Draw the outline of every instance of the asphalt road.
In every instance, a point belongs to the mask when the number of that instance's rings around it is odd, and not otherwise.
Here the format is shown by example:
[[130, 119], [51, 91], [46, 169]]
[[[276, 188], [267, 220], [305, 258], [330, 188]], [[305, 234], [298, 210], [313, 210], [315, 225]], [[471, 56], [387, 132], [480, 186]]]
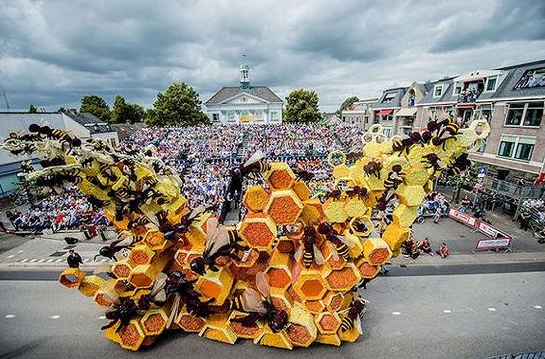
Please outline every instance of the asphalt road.
[[297, 349], [292, 352], [257, 346], [245, 340], [233, 346], [202, 339], [195, 335], [175, 332], [167, 336], [151, 349], [136, 353], [126, 351], [102, 337], [99, 327], [105, 322], [102, 310], [77, 292], [63, 288], [55, 282], [35, 281], [0, 281], [0, 357], [5, 358], [162, 358], [280, 358], [483, 358], [499, 354], [543, 350], [545, 346], [545, 275], [541, 272], [434, 276], [392, 277], [381, 278], [363, 294], [370, 302], [369, 309], [363, 321], [365, 334], [357, 343], [344, 343], [340, 348], [321, 345], [314, 345], [307, 349]]

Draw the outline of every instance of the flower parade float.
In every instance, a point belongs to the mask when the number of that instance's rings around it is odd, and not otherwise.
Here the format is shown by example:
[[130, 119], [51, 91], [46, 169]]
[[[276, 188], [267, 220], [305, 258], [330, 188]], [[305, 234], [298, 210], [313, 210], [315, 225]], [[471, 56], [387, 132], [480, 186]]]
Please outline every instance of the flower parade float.
[[334, 345], [357, 340], [362, 332], [360, 319], [366, 308], [366, 302], [358, 293], [358, 288], [378, 275], [382, 264], [400, 254], [401, 244], [409, 238], [418, 208], [439, 174], [455, 175], [469, 166], [468, 152], [477, 150], [491, 130], [486, 121], [474, 121], [462, 130], [451, 118], [429, 122], [426, 130], [388, 139], [382, 134], [380, 125], [373, 125], [362, 138], [364, 144], [361, 155], [348, 162], [344, 153], [337, 151], [330, 153], [328, 160], [333, 166], [334, 189], [327, 194], [325, 201], [312, 197], [306, 182], [312, 177], [281, 162], [268, 163], [259, 153], [232, 170], [230, 188], [247, 176], [259, 179], [261, 184], [246, 189], [242, 202], [248, 212], [237, 225], [224, 225], [224, 216], [215, 216], [204, 203], [192, 209], [181, 191], [182, 181], [176, 172], [156, 157], [156, 148], [149, 146], [140, 151], [121, 151], [98, 139], [81, 140], [63, 131], [33, 124], [25, 134], [11, 134], [1, 147], [15, 155], [42, 155], [41, 168], [27, 175], [39, 186], [51, 189], [63, 183], [75, 184], [94, 206], [102, 208], [117, 230], [117, 239], [101, 249], [99, 254], [109, 259], [106, 267], [101, 266], [92, 274], [70, 267], [60, 274], [59, 282], [66, 287], [75, 289], [105, 309], [108, 322], [102, 329], [107, 338], [130, 350], [152, 345], [167, 329], [193, 332], [205, 338], [232, 344], [240, 338], [253, 340], [257, 344], [281, 348], [307, 347], [314, 342]]

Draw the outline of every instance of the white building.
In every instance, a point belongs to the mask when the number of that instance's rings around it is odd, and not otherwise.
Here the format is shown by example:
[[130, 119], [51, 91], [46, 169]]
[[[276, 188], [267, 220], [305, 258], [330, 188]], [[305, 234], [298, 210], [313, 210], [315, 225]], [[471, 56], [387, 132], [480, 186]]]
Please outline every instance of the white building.
[[[68, 112], [64, 113], [56, 112], [40, 112], [36, 113], [16, 112], [0, 112], [0, 142], [8, 138], [10, 133], [15, 132], [16, 133], [27, 132], [30, 124], [39, 124], [46, 125], [50, 127], [63, 130], [82, 139], [95, 138], [100, 138], [109, 142], [114, 146], [119, 143], [117, 132], [111, 128], [109, 124], [88, 113], [82, 113]], [[4, 197], [12, 191], [19, 179], [17, 173], [21, 170], [20, 165], [23, 160], [31, 159], [36, 163], [39, 157], [21, 156], [15, 157], [4, 150], [0, 150], [0, 197]]]
[[240, 68], [240, 86], [236, 87], [224, 87], [211, 97], [205, 104], [207, 110], [207, 114], [213, 124], [262, 124], [281, 123], [283, 102], [271, 89], [265, 86], [251, 86], [249, 78], [249, 67], [243, 64]]
[[371, 110], [372, 105], [377, 102], [378, 98], [370, 98], [355, 102], [350, 105], [348, 109], [342, 111], [341, 115], [341, 119], [342, 123], [347, 124], [356, 124], [363, 125], [366, 130], [373, 124], [373, 113]]

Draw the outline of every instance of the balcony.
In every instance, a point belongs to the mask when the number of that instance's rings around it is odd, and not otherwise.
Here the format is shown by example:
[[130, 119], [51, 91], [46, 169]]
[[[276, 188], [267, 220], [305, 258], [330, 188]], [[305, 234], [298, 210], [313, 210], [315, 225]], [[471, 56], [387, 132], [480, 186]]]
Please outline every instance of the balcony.
[[477, 99], [481, 93], [481, 92], [476, 91], [468, 90], [466, 91], [462, 91], [458, 96], [457, 102], [460, 103], [474, 103]]

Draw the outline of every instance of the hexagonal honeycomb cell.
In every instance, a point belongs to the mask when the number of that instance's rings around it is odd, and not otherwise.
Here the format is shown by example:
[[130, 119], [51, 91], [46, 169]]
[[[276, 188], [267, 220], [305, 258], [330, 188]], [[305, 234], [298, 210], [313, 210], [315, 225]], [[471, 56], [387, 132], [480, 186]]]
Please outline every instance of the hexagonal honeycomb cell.
[[345, 211], [349, 217], [360, 217], [364, 216], [367, 212], [367, 208], [364, 201], [360, 199], [349, 199], [346, 204], [344, 208]]
[[263, 323], [259, 321], [254, 322], [254, 324], [250, 326], [246, 325], [246, 326], [239, 322], [233, 320], [233, 319], [248, 316], [248, 313], [241, 312], [234, 310], [229, 316], [228, 321], [228, 325], [239, 338], [252, 339], [258, 336], [263, 327]]
[[342, 321], [338, 314], [334, 312], [322, 312], [317, 316], [315, 321], [317, 327], [320, 334], [335, 334], [340, 327]]
[[407, 227], [402, 227], [396, 222], [395, 222], [388, 225], [382, 235], [382, 239], [386, 242], [392, 251], [396, 251], [400, 249], [403, 242], [410, 238], [411, 229]]
[[343, 257], [338, 255], [338, 252], [337, 255], [338, 258], [336, 260], [332, 250], [334, 247], [332, 243], [328, 241], [324, 241], [321, 246], [320, 248], [323, 256], [328, 266], [332, 269], [340, 269], [344, 267], [346, 263], [346, 261]]
[[155, 252], [145, 244], [138, 244], [131, 249], [127, 258], [127, 264], [133, 268], [139, 265], [145, 264], [149, 264], [155, 254]]
[[307, 347], [315, 340], [318, 332], [315, 324], [313, 315], [306, 311], [304, 307], [299, 302], [293, 307], [289, 317], [289, 322], [290, 324], [286, 330], [291, 342], [296, 346]]
[[308, 300], [304, 302], [304, 305], [307, 310], [312, 313], [317, 314], [323, 311], [326, 307], [323, 301], [321, 300]]
[[161, 250], [165, 249], [168, 245], [173, 243], [166, 240], [163, 233], [159, 231], [149, 230], [148, 231], [144, 237], [144, 240], [152, 250]]
[[285, 330], [277, 332], [278, 333], [273, 333], [268, 326], [264, 326], [259, 336], [254, 339], [254, 343], [258, 343], [261, 345], [279, 348], [286, 349], [293, 349], [293, 345], [290, 340]]
[[330, 198], [323, 204], [323, 211], [329, 222], [340, 223], [344, 222], [348, 219], [348, 215], [345, 210], [346, 200], [337, 200]]
[[404, 178], [407, 185], [412, 186], [412, 185], [419, 186], [424, 186], [427, 182], [429, 179], [428, 173], [425, 169], [417, 167], [414, 167], [408, 171], [407, 172]]
[[363, 258], [357, 262], [356, 265], [359, 271], [362, 278], [370, 279], [375, 277], [379, 273], [380, 269], [380, 266], [371, 264], [364, 258]]
[[384, 263], [391, 258], [392, 253], [387, 243], [383, 239], [379, 238], [369, 238], [363, 243], [364, 249], [364, 255], [367, 260], [370, 264], [376, 265], [380, 265]]
[[84, 272], [78, 268], [67, 268], [60, 274], [59, 278], [59, 282], [66, 287], [71, 288], [78, 288], [85, 277], [85, 272]]
[[128, 261], [129, 258], [125, 258], [123, 259], [115, 262], [112, 266], [112, 273], [116, 275], [117, 278], [128, 279], [132, 270], [132, 268]]
[[293, 191], [297, 194], [298, 198], [302, 201], [306, 201], [306, 200], [310, 199], [311, 193], [305, 182], [297, 180], [296, 180], [293, 185], [292, 187]]
[[204, 327], [205, 323], [204, 319], [196, 316], [187, 312], [185, 306], [181, 311], [177, 320], [176, 324], [182, 329], [187, 332], [200, 332]]
[[292, 286], [293, 289], [302, 300], [320, 300], [326, 292], [328, 284], [324, 279], [330, 271], [330, 269], [324, 266], [322, 270], [310, 269], [302, 269], [295, 277]]
[[145, 337], [145, 335], [137, 319], [132, 319], [128, 325], [121, 327], [118, 332], [121, 347], [131, 350], [135, 351], [139, 349]]
[[295, 193], [291, 190], [283, 190], [281, 191], [273, 191], [269, 202], [266, 208], [266, 211], [277, 225], [295, 224], [303, 210], [303, 205]]
[[326, 305], [326, 309], [331, 312], [337, 312], [348, 307], [351, 299], [349, 293], [346, 293], [334, 291], [328, 291], [324, 297], [323, 301]]
[[360, 274], [359, 272], [353, 263], [347, 263], [344, 268], [337, 270], [332, 270], [326, 278], [328, 285], [328, 289], [335, 291], [347, 291], [353, 288], [357, 284], [360, 279]]
[[320, 222], [325, 219], [325, 215], [323, 209], [322, 204], [318, 198], [311, 198], [303, 203], [304, 207], [300, 217], [304, 222], [311, 223]]
[[207, 299], [213, 298], [215, 299], [210, 305], [223, 305], [231, 290], [234, 280], [233, 276], [227, 267], [220, 267], [218, 271], [207, 271], [204, 276], [200, 276], [194, 287]]
[[86, 275], [81, 282], [80, 286], [78, 287], [78, 291], [84, 295], [88, 297], [94, 296], [97, 291], [105, 284], [105, 280], [100, 277], [96, 275]]
[[267, 190], [261, 186], [252, 186], [247, 189], [243, 201], [244, 205], [252, 212], [259, 212], [264, 210], [269, 200], [270, 194]]
[[339, 337], [336, 333], [334, 334], [320, 334], [320, 332], [317, 336], [316, 341], [318, 343], [330, 345], [340, 346], [341, 345], [341, 341]]
[[256, 249], [269, 251], [273, 242], [277, 235], [277, 227], [271, 217], [266, 214], [261, 213], [259, 214], [247, 214], [241, 224], [239, 232], [240, 237], [245, 240], [250, 247]]
[[93, 299], [95, 303], [96, 303], [100, 306], [105, 307], [111, 307], [116, 302], [119, 297], [119, 294], [115, 288], [117, 280], [112, 279], [107, 281], [103, 286], [96, 291]]
[[270, 167], [269, 171], [265, 174], [265, 178], [269, 184], [272, 188], [278, 190], [282, 190], [291, 188], [295, 180], [295, 176], [293, 172], [287, 163], [281, 162], [274, 162], [270, 163]]
[[401, 203], [402, 203], [408, 206], [419, 206], [423, 201], [426, 194], [423, 187], [416, 185], [412, 185], [408, 186], [401, 183], [396, 191], [396, 193]]
[[168, 316], [167, 311], [163, 308], [155, 308], [147, 311], [141, 319], [140, 323], [145, 335], [149, 336], [160, 335], [166, 327], [168, 320]]
[[417, 216], [417, 211], [418, 207], [416, 206], [410, 207], [403, 204], [399, 204], [393, 213], [394, 222], [396, 222], [402, 227], [410, 227], [412, 223], [413, 223]]
[[214, 340], [222, 342], [229, 344], [233, 344], [237, 341], [237, 336], [231, 328], [227, 323], [228, 317], [221, 315], [215, 315], [210, 317], [206, 320], [205, 325], [200, 332], [199, 335]]

